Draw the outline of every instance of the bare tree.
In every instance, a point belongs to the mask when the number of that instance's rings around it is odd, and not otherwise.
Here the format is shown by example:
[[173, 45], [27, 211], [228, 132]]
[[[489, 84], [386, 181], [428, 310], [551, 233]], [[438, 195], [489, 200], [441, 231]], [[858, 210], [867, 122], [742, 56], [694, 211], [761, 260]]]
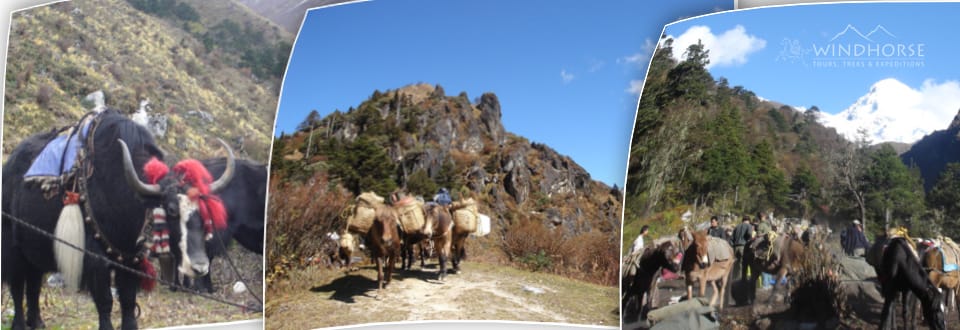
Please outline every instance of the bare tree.
[[845, 144], [835, 149], [831, 153], [832, 162], [835, 168], [838, 183], [849, 193], [857, 204], [861, 220], [866, 228], [866, 205], [863, 175], [867, 168], [869, 159], [866, 154], [867, 149], [871, 143], [868, 134], [864, 128], [858, 129], [857, 139], [852, 143]]

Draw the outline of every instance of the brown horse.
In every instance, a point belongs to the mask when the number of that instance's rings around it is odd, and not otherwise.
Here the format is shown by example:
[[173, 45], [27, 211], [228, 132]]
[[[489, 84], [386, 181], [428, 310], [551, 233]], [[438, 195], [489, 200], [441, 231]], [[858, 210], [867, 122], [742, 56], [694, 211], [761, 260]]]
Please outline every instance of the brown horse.
[[[411, 268], [414, 260], [414, 246], [419, 245], [426, 240], [432, 240], [434, 251], [438, 258], [440, 269], [438, 275], [438, 280], [443, 280], [446, 274], [446, 261], [450, 259], [452, 242], [453, 228], [453, 220], [447, 208], [435, 203], [427, 203], [422, 206], [422, 210], [427, 223], [432, 225], [429, 229], [429, 235], [419, 228], [403, 228], [403, 245], [401, 255], [403, 269], [408, 270]], [[423, 260], [424, 254], [421, 244], [421, 269], [424, 265]]]
[[[758, 244], [747, 244], [744, 249], [744, 260], [751, 270], [750, 283], [756, 283], [761, 272], [775, 275], [776, 280], [768, 300], [769, 303], [777, 289], [779, 285], [787, 275], [799, 270], [802, 266], [804, 255], [804, 246], [802, 242], [791, 235], [782, 234], [771, 243], [764, 237], [759, 238]], [[756, 296], [756, 285], [750, 285], [750, 293], [747, 300], [747, 304], [752, 304]], [[769, 244], [768, 249], [774, 249], [766, 255], [762, 255], [766, 252], [756, 251], [757, 247], [764, 244]], [[786, 291], [789, 296], [789, 282], [786, 285]]]
[[[693, 233], [693, 241], [684, 253], [681, 268], [685, 275], [685, 280], [687, 287], [687, 299], [693, 299], [692, 289], [695, 282], [699, 282], [699, 296], [705, 296], [707, 281], [711, 284], [714, 292], [709, 305], [714, 306], [719, 296], [719, 303], [718, 307], [722, 310], [724, 303], [724, 297], [729, 275], [735, 260], [733, 249], [726, 241], [715, 237], [709, 237], [704, 230]], [[719, 281], [719, 289], [717, 283]]]
[[[944, 260], [944, 253], [943, 249], [951, 249], [951, 247], [941, 246], [926, 250], [921, 258], [922, 265], [928, 276], [935, 286], [944, 290], [947, 298], [946, 302], [948, 302], [960, 310], [960, 304], [957, 304], [957, 293], [960, 288], [960, 270], [956, 269], [945, 269]], [[958, 251], [954, 251], [946, 254], [952, 256], [947, 259], [947, 263], [957, 265], [960, 261], [956, 259]]]
[[438, 280], [442, 281], [446, 274], [446, 261], [450, 259], [452, 242], [453, 228], [453, 219], [447, 207], [434, 203], [426, 203], [424, 207], [425, 214], [428, 219], [432, 219], [433, 229], [433, 234], [431, 238], [433, 242], [433, 246], [439, 262], [439, 268]]
[[[379, 206], [376, 211], [376, 216], [365, 238], [366, 245], [370, 251], [372, 259], [376, 260], [378, 275], [378, 297], [384, 285], [390, 283], [395, 262], [400, 249], [401, 239], [398, 230], [397, 224], [399, 216], [397, 212], [391, 207], [387, 206]], [[384, 274], [383, 265], [386, 264], [386, 274]]]
[[[662, 269], [665, 268], [675, 273], [679, 272], [680, 268], [679, 260], [680, 250], [678, 242], [668, 240], [654, 247], [644, 249], [642, 252], [629, 256], [627, 263], [623, 267], [627, 272], [623, 279], [622, 308], [625, 316], [639, 312], [642, 319], [646, 319], [646, 312], [655, 306], [655, 284]], [[636, 301], [637, 309], [629, 308], [631, 301]], [[647, 293], [647, 300], [642, 299]]]

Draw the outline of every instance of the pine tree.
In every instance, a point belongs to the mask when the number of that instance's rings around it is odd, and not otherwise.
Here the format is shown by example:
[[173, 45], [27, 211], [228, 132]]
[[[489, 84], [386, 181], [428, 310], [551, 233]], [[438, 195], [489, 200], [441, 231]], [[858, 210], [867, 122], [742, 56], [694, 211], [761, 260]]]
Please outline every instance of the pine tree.
[[305, 131], [309, 130], [319, 124], [321, 117], [317, 110], [313, 109], [308, 115], [297, 127], [297, 131]]
[[361, 135], [354, 141], [334, 150], [327, 150], [332, 164], [331, 173], [338, 177], [346, 188], [357, 195], [365, 191], [373, 191], [381, 195], [386, 195], [395, 190], [397, 186], [393, 176], [395, 166], [388, 156], [385, 149], [376, 141], [365, 136]]
[[760, 195], [757, 201], [757, 209], [767, 209], [772, 208], [780, 210], [785, 209], [786, 199], [789, 190], [783, 172], [777, 166], [772, 147], [767, 140], [764, 140], [753, 148], [752, 159], [755, 170], [752, 180]]
[[[878, 150], [871, 153], [869, 166], [864, 174], [864, 195], [869, 217], [873, 219], [884, 219], [888, 210], [893, 217], [892, 221], [908, 221], [918, 216], [924, 211], [922, 181], [917, 173], [910, 171], [902, 162], [893, 148], [885, 144]], [[873, 229], [879, 229], [880, 221], [874, 221], [877, 226]]]
[[944, 234], [949, 236], [955, 240], [960, 239], [960, 163], [949, 163], [941, 174], [937, 182], [933, 187], [927, 197], [927, 203], [930, 208], [937, 210], [944, 215], [943, 224]]

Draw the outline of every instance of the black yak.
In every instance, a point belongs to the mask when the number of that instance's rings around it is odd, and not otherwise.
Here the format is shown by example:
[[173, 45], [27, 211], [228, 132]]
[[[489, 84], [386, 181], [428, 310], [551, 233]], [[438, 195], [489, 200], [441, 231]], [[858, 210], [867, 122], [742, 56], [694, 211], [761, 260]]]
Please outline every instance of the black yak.
[[[213, 238], [207, 241], [206, 250], [210, 259], [226, 254], [225, 248], [229, 245], [231, 239], [236, 241], [244, 248], [259, 255], [263, 255], [265, 205], [267, 180], [267, 166], [247, 160], [239, 159], [235, 161], [235, 175], [228, 185], [223, 189], [219, 196], [227, 210], [228, 218], [228, 227], [224, 230], [216, 231]], [[227, 158], [216, 158], [202, 161], [205, 166], [214, 176], [222, 174], [226, 168]], [[209, 273], [197, 279], [193, 289], [203, 292], [214, 292], [212, 282]]]
[[[144, 277], [104, 261], [69, 249], [60, 249], [62, 245], [14, 220], [22, 220], [48, 233], [58, 232], [92, 253], [131, 268], [151, 273], [152, 269], [146, 257], [152, 238], [150, 229], [155, 222], [147, 221], [148, 215], [165, 217], [169, 232], [169, 251], [182, 257], [180, 269], [189, 276], [205, 274], [210, 268], [203, 241], [214, 229], [226, 227], [222, 206], [213, 194], [227, 184], [232, 176], [233, 165], [215, 182], [197, 161], [182, 161], [170, 171], [163, 162], [163, 154], [148, 131], [115, 110], [106, 110], [93, 119], [85, 136], [79, 135], [82, 146], [73, 174], [53, 188], [23, 179], [28, 168], [47, 143], [57, 137], [60, 132], [54, 131], [31, 136], [13, 150], [3, 167], [2, 280], [10, 286], [15, 312], [12, 329], [44, 328], [39, 308], [42, 275], [60, 270], [66, 278], [79, 280], [74, 284], [91, 292], [98, 313], [100, 329], [112, 329], [110, 314], [112, 308], [111, 273], [116, 286], [121, 308], [121, 329], [136, 329], [136, 294]], [[73, 217], [60, 215], [64, 209], [75, 209], [82, 218], [76, 218], [78, 224], [66, 231], [56, 230], [59, 222]], [[79, 267], [60, 267], [71, 260], [80, 260]], [[27, 300], [26, 316], [23, 305], [24, 294]], [[231, 160], [234, 154], [227, 148]]]

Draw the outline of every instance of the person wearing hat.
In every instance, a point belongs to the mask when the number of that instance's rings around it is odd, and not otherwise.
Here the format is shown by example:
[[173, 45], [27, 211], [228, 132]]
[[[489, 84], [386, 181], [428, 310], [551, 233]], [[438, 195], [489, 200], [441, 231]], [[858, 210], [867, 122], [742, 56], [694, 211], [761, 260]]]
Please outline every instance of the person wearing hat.
[[452, 199], [447, 188], [440, 188], [439, 192], [432, 198], [434, 202], [443, 206], [447, 206], [451, 204], [452, 203]]
[[864, 256], [867, 248], [869, 248], [869, 243], [863, 231], [862, 225], [859, 220], [855, 219], [851, 225], [851, 226], [841, 233], [841, 244], [845, 253], [849, 256], [860, 257]]

